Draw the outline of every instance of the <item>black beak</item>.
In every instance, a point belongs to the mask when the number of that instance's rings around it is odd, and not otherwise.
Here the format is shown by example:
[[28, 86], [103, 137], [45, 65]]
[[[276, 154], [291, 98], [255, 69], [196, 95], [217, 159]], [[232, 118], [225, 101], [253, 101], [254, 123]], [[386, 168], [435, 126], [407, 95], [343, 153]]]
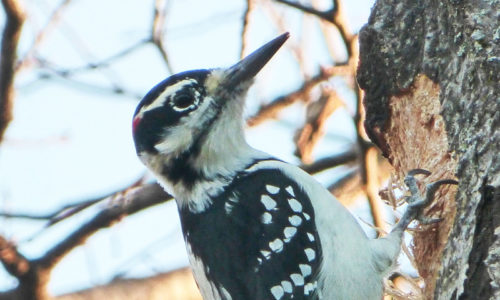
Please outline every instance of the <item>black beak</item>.
[[239, 62], [228, 69], [227, 68], [226, 78], [224, 81], [224, 87], [234, 87], [253, 78], [273, 56], [280, 48], [289, 37], [289, 33], [287, 32], [277, 37], [256, 50]]

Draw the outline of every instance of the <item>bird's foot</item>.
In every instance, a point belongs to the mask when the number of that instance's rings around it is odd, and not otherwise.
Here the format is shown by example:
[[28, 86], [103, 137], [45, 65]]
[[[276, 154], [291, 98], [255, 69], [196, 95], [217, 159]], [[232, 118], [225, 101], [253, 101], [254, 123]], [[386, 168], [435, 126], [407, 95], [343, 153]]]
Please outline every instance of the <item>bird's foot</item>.
[[410, 195], [405, 197], [405, 199], [408, 204], [407, 210], [396, 226], [396, 229], [405, 230], [410, 223], [414, 220], [418, 220], [422, 224], [427, 225], [436, 223], [441, 221], [443, 219], [429, 218], [422, 215], [423, 209], [433, 201], [435, 193], [441, 185], [453, 184], [454, 185], [458, 184], [457, 180], [447, 179], [440, 180], [427, 184], [426, 187], [425, 195], [422, 194], [418, 188], [417, 183], [416, 175], [422, 175], [429, 176], [432, 172], [422, 169], [414, 169], [409, 171], [404, 181], [409, 190]]

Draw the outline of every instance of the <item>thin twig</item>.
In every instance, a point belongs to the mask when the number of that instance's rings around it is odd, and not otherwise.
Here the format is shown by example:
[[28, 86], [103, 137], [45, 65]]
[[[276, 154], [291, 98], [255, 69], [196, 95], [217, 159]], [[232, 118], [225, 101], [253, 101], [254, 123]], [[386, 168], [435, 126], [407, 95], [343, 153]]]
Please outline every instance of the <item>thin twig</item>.
[[135, 187], [117, 196], [120, 198], [114, 200], [112, 205], [106, 207], [95, 216], [75, 230], [67, 237], [50, 249], [46, 253], [43, 257], [37, 259], [37, 263], [46, 268], [51, 268], [56, 264], [68, 253], [74, 248], [84, 243], [86, 239], [99, 230], [110, 226], [125, 216], [132, 214], [144, 209], [170, 200], [171, 196], [166, 193], [158, 184], [147, 184], [140, 187]]
[[63, 206], [65, 207], [59, 208], [53, 212], [43, 214], [27, 213], [18, 213], [4, 212], [0, 212], [0, 217], [18, 219], [24, 219], [40, 221], [48, 221], [45, 226], [48, 227], [61, 221], [68, 218], [73, 215], [98, 202], [103, 200], [105, 198], [95, 199], [89, 200], [82, 202]]
[[160, 272], [144, 278], [117, 278], [103, 285], [100, 285], [58, 296], [52, 297], [51, 300], [80, 300], [84, 299], [88, 300], [107, 299], [172, 299], [195, 300], [202, 300], [201, 296], [192, 275], [191, 268], [183, 268], [177, 270], [166, 272], [168, 273]]
[[365, 175], [364, 182], [366, 188], [366, 192], [370, 206], [372, 216], [376, 227], [381, 228], [388, 233], [390, 230], [390, 226], [385, 222], [386, 216], [385, 209], [385, 205], [381, 199], [378, 192], [380, 185], [378, 178], [378, 152], [375, 147], [371, 147], [366, 149], [363, 154], [365, 158], [364, 161], [364, 165], [362, 165], [362, 169]]
[[300, 166], [303, 170], [311, 174], [315, 174], [331, 168], [333, 168], [342, 165], [351, 163], [355, 161], [358, 157], [358, 153], [354, 150], [350, 150], [328, 157], [317, 160], [313, 163], [309, 164], [304, 164]]
[[0, 143], [3, 139], [4, 133], [13, 117], [12, 112], [13, 108], [14, 94], [15, 94], [14, 87], [15, 67], [17, 56], [17, 48], [22, 28], [25, 18], [24, 10], [19, 0], [2, 0], [3, 5], [6, 17], [5, 27], [3, 31], [1, 46], [0, 75]]
[[250, 17], [254, 9], [255, 4], [255, 0], [247, 0], [246, 2], [247, 4], [245, 12], [244, 11], [241, 39], [240, 59], [243, 59], [246, 53], [246, 51], [248, 43], [248, 36], [250, 21]]
[[324, 127], [327, 120], [335, 110], [344, 105], [343, 101], [342, 101], [334, 90], [323, 88], [323, 92], [319, 99], [311, 103], [307, 106], [306, 119], [304, 126], [298, 130], [295, 137], [296, 147], [295, 153], [303, 162], [307, 163], [312, 162], [313, 159], [312, 154], [314, 147], [324, 134]]
[[[270, 15], [270, 20], [275, 23], [280, 32], [288, 31], [290, 27], [285, 21], [284, 15], [278, 13], [274, 7], [269, 1], [262, 1], [263, 6], [265, 9], [264, 11]], [[295, 43], [291, 40], [287, 42], [286, 47], [291, 50], [292, 55], [293, 55], [297, 62], [302, 76], [306, 79], [308, 78], [305, 67], [304, 62], [305, 57], [300, 43]]]
[[[339, 179], [328, 187], [328, 190], [343, 204], [347, 206], [352, 203], [361, 196], [365, 196], [364, 190], [359, 187], [363, 184], [360, 179], [360, 172], [359, 167], [352, 169]], [[359, 154], [357, 158], [359, 160]]]
[[95, 93], [100, 95], [107, 94], [118, 95], [122, 95], [138, 99], [141, 99], [143, 95], [142, 93], [129, 90], [125, 87], [121, 85], [116, 85], [107, 86], [95, 84], [78, 80], [66, 75], [64, 72], [60, 73], [56, 70], [49, 70], [53, 73], [43, 73], [39, 74], [38, 78], [31, 82], [24, 85], [25, 87], [39, 83], [39, 81], [51, 79], [53, 83], [59, 82], [63, 84], [65, 88], [71, 87], [73, 88], [80, 89], [86, 93]]
[[0, 235], [0, 261], [8, 272], [13, 276], [17, 278], [21, 277], [29, 271], [30, 265], [29, 261], [20, 253], [17, 250], [16, 246], [11, 242], [10, 242]]
[[343, 65], [326, 68], [322, 68], [319, 73], [308, 80], [306, 80], [300, 88], [286, 95], [278, 97], [269, 103], [261, 107], [256, 114], [247, 120], [247, 126], [254, 126], [258, 125], [264, 121], [270, 119], [275, 118], [282, 109], [294, 103], [299, 100], [306, 98], [310, 91], [319, 83], [327, 80], [331, 77], [337, 75], [343, 75], [346, 71], [345, 66]]
[[324, 19], [331, 22], [331, 18], [336, 9], [335, 5], [332, 9], [325, 11], [319, 11], [309, 6], [301, 4], [301, 3], [293, 1], [283, 0], [275, 0], [276, 2], [284, 4], [293, 7], [306, 13], [308, 13], [316, 16], [322, 19]]
[[351, 52], [350, 46], [353, 40], [353, 36], [350, 32], [347, 26], [343, 10], [341, 5], [341, 1], [337, 0], [333, 0], [333, 6], [331, 9], [324, 11], [320, 11], [306, 5], [304, 5], [298, 2], [286, 0], [275, 0], [276, 2], [284, 4], [293, 7], [302, 11], [309, 14], [315, 15], [321, 19], [331, 23], [336, 26], [342, 39], [347, 47], [348, 56], [350, 57], [352, 53]]
[[38, 59], [40, 67], [49, 69], [56, 72], [62, 76], [71, 76], [85, 71], [94, 70], [107, 67], [117, 60], [118, 60], [134, 52], [151, 41], [148, 39], [142, 39], [127, 47], [120, 50], [118, 52], [98, 61], [88, 63], [84, 65], [71, 68], [63, 68], [58, 66], [51, 62], [42, 59]]
[[154, 16], [152, 24], [151, 37], [151, 42], [155, 45], [157, 49], [160, 53], [166, 66], [167, 70], [170, 74], [173, 74], [173, 70], [170, 63], [169, 57], [164, 44], [164, 27], [166, 11], [167, 7], [166, 5], [167, 1], [165, 0], [155, 0], [154, 12]]
[[21, 70], [30, 65], [35, 55], [36, 50], [55, 27], [60, 20], [61, 15], [68, 6], [71, 0], [65, 0], [60, 3], [58, 7], [54, 10], [52, 14], [49, 18], [45, 26], [39, 31], [30, 47], [21, 61], [16, 65], [16, 71]]
[[387, 230], [388, 229], [384, 221], [384, 212], [381, 201], [378, 197], [378, 183], [376, 175], [377, 171], [376, 156], [375, 149], [367, 145], [364, 132], [363, 124], [363, 107], [361, 103], [361, 91], [357, 85], [354, 76], [358, 59], [358, 50], [356, 47], [356, 35], [352, 34], [348, 28], [343, 9], [342, 4], [340, 0], [332, 0], [332, 8], [325, 11], [320, 11], [313, 8], [295, 1], [285, 0], [275, 0], [275, 1], [298, 9], [306, 13], [314, 15], [332, 24], [337, 28], [342, 39], [345, 45], [348, 56], [348, 60], [347, 64], [351, 70], [353, 80], [353, 87], [356, 92], [357, 107], [355, 115], [353, 119], [357, 129], [357, 142], [360, 149], [361, 179], [369, 201], [375, 226]]
[[117, 222], [124, 216], [132, 214], [144, 209], [167, 201], [173, 199], [157, 184], [147, 184], [138, 187], [134, 185], [124, 191], [117, 194], [118, 199], [114, 199], [111, 204], [103, 209], [91, 219], [76, 229], [67, 237], [55, 245], [50, 249], [41, 257], [37, 259], [29, 260], [20, 254], [14, 245], [0, 236], [0, 260], [10, 274], [16, 277], [19, 281], [19, 285], [14, 292], [23, 295], [18, 299], [46, 299], [46, 286], [50, 272], [55, 265], [67, 254], [73, 249], [85, 242], [85, 240], [97, 231], [110, 226]]

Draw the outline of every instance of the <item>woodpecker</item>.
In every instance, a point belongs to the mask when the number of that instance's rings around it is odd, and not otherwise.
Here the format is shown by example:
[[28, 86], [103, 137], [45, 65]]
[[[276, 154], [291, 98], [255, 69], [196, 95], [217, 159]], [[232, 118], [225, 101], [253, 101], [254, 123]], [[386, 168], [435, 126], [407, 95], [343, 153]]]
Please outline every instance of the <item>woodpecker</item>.
[[428, 203], [437, 187], [450, 181], [440, 181], [428, 186], [427, 196], [423, 197], [419, 194], [414, 175], [428, 172], [420, 169], [412, 171], [405, 180], [412, 193], [408, 210], [390, 234], [386, 238], [368, 239], [354, 217], [317, 181], [299, 168], [249, 146], [245, 140], [242, 114], [246, 94], [255, 76], [288, 39], [289, 34], [285, 33], [272, 40], [233, 66], [225, 69], [193, 70], [171, 76], [158, 84], [147, 93], [138, 106], [133, 116], [133, 136], [138, 157], [152, 172], [167, 192], [174, 196], [177, 204], [191, 267], [204, 300], [219, 299], [381, 299], [383, 294], [383, 279], [398, 256], [403, 232], [411, 221], [419, 216], [421, 208]]

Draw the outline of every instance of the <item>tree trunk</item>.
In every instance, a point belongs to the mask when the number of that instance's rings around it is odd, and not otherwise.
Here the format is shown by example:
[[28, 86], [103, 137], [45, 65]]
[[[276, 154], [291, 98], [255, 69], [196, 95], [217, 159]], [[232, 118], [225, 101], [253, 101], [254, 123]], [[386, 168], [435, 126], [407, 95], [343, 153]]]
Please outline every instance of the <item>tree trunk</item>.
[[454, 0], [446, 1], [424, 0], [380, 0], [375, 4], [368, 23], [360, 32], [360, 64], [358, 72], [359, 85], [366, 91], [364, 102], [366, 113], [365, 127], [370, 137], [381, 149], [400, 175], [413, 168], [426, 168], [434, 173], [428, 180], [457, 177], [459, 185], [456, 195], [450, 187], [442, 189], [436, 200], [426, 211], [427, 215], [442, 217], [443, 221], [433, 226], [426, 226], [414, 236], [414, 253], [419, 272], [425, 281], [425, 294], [427, 299], [500, 299], [500, 165], [500, 119], [500, 0]]

